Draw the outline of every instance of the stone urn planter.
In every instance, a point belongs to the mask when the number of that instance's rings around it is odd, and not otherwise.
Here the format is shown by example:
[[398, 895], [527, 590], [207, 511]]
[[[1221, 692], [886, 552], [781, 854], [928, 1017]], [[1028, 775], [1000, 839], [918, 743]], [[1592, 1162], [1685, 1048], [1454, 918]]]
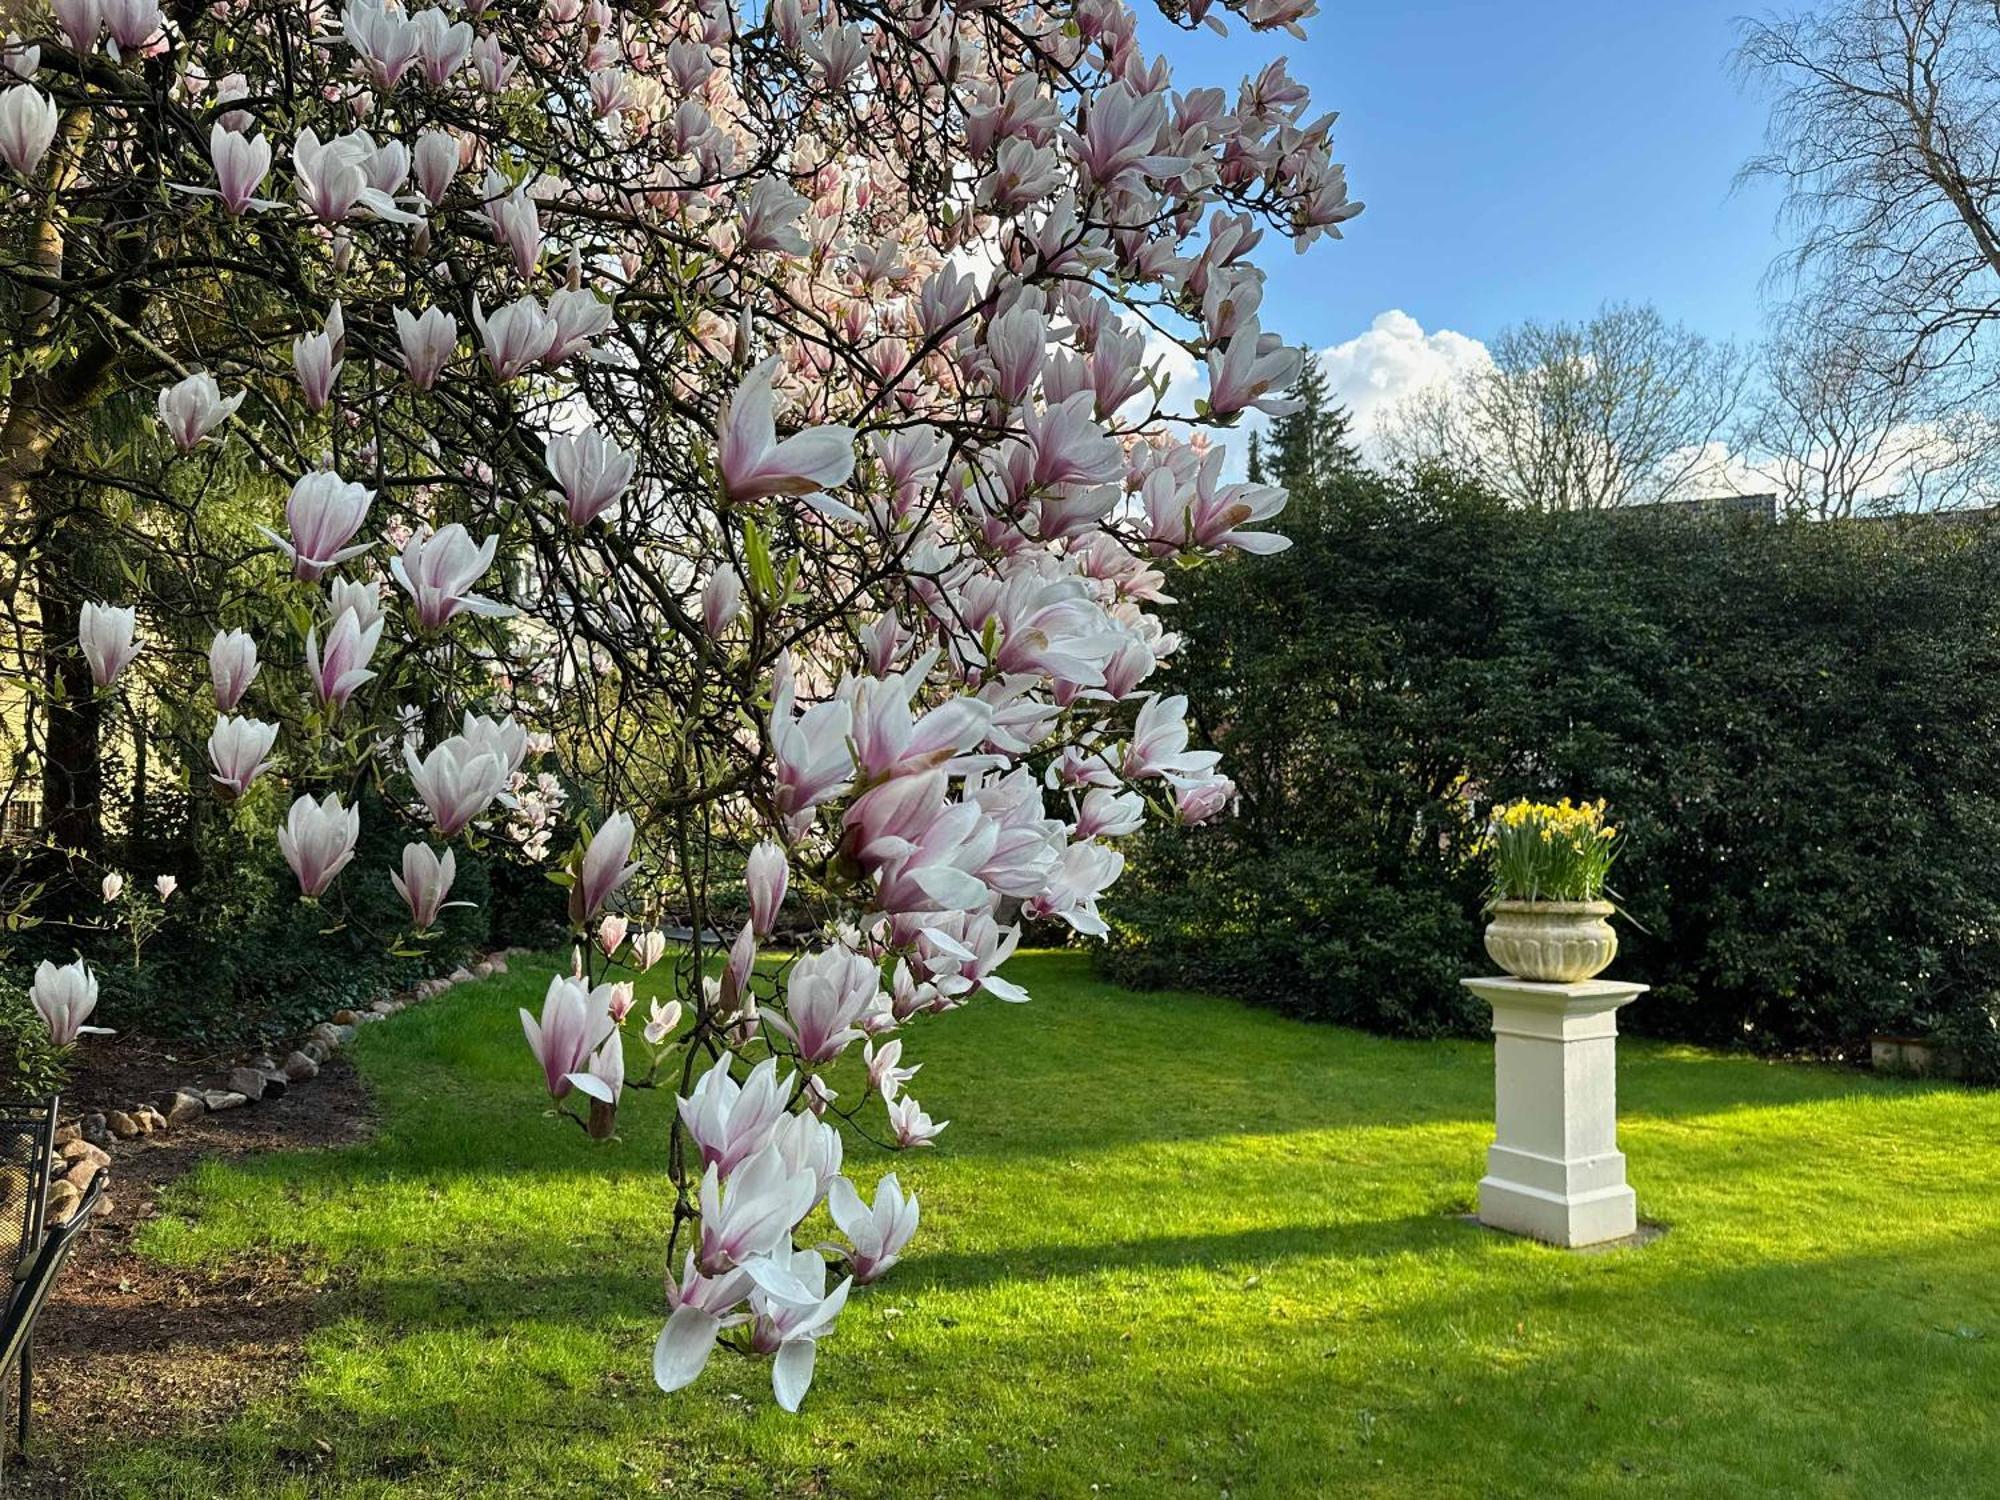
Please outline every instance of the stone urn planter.
[[1488, 955], [1509, 975], [1532, 982], [1577, 983], [1593, 978], [1610, 965], [1617, 953], [1618, 939], [1608, 920], [1616, 908], [1605, 901], [1535, 901], [1502, 899], [1493, 902], [1483, 940]]

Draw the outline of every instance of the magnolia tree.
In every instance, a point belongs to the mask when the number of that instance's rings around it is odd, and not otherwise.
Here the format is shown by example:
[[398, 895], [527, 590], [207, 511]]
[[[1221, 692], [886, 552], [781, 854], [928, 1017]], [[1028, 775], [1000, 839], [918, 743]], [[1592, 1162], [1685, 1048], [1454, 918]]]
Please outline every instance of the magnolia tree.
[[[629, 1074], [676, 1091], [660, 1385], [690, 1383], [719, 1343], [773, 1357], [777, 1399], [795, 1408], [847, 1293], [896, 1262], [919, 1214], [892, 1174], [866, 1198], [843, 1174], [841, 1121], [894, 1147], [927, 1146], [943, 1128], [910, 1093], [909, 1022], [980, 999], [1028, 998], [998, 972], [1030, 918], [1101, 934], [1097, 904], [1147, 812], [1198, 821], [1224, 809], [1232, 787], [1147, 678], [1177, 642], [1158, 620], [1170, 564], [1286, 545], [1267, 529], [1283, 492], [1227, 480], [1204, 430], [1278, 403], [1300, 359], [1260, 326], [1256, 247], [1268, 233], [1304, 248], [1357, 212], [1306, 95], [1278, 62], [1236, 88], [1176, 88], [1120, 0], [844, 0], [844, 4], [470, 0], [448, 6], [63, 0], [7, 44], [0, 147], [6, 170], [4, 505], [22, 517], [50, 478], [111, 489], [156, 536], [177, 536], [225, 501], [257, 513], [216, 599], [173, 601], [177, 622], [204, 610], [216, 720], [206, 748], [217, 796], [284, 795], [279, 842], [306, 899], [337, 904], [343, 883], [393, 880], [420, 938], [451, 899], [455, 842], [500, 843], [555, 864], [579, 943], [524, 1029], [558, 1109], [605, 1136]], [[78, 646], [101, 693], [145, 661], [147, 600], [138, 581], [81, 612]], [[351, 869], [364, 790], [409, 813], [411, 838], [396, 869]], [[1206, 400], [1172, 412], [1159, 354], [1176, 345], [1208, 368]], [[717, 888], [741, 871], [750, 915], [707, 963]], [[1226, 0], [1243, 24], [1296, 31], [1312, 0]], [[92, 985], [51, 968], [47, 1006], [80, 1026]], [[149, 413], [139, 439], [89, 441], [93, 421], [125, 402]], [[824, 1201], [845, 1245], [800, 1244], [801, 1223]], [[631, 975], [657, 964], [665, 995], [635, 1015]], [[1169, 24], [1224, 26], [1197, 0], [1166, 9]]]

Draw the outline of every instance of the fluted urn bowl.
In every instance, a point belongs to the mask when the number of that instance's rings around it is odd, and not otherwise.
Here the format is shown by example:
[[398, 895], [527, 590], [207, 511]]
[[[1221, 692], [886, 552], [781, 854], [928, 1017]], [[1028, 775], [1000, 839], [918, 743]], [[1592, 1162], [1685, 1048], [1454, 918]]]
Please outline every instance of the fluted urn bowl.
[[1575, 983], [1592, 978], [1608, 967], [1617, 954], [1618, 939], [1608, 920], [1615, 910], [1611, 902], [1495, 901], [1483, 939], [1489, 956], [1507, 973], [1523, 980], [1554, 983]]

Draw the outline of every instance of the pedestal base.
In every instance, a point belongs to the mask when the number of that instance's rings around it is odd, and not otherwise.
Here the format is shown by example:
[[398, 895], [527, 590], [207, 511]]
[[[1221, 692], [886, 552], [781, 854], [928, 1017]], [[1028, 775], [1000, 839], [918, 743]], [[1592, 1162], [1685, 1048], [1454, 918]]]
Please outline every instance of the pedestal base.
[[1625, 1181], [1624, 1158], [1616, 1146], [1615, 1011], [1645, 991], [1645, 985], [1600, 980], [1550, 985], [1497, 976], [1462, 982], [1494, 1008], [1496, 1135], [1477, 1197], [1481, 1223], [1569, 1248], [1629, 1237], [1637, 1230], [1636, 1199]]

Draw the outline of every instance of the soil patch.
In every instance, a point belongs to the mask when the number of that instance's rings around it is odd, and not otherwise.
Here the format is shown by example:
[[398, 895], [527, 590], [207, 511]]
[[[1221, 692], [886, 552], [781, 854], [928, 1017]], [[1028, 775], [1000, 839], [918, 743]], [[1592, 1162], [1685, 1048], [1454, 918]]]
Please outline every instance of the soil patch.
[[[220, 1267], [191, 1270], [161, 1265], [134, 1252], [134, 1231], [157, 1213], [159, 1191], [204, 1159], [225, 1159], [251, 1153], [341, 1146], [365, 1139], [374, 1126], [370, 1101], [350, 1063], [338, 1054], [283, 1097], [203, 1117], [150, 1136], [114, 1142], [108, 1213], [101, 1211], [70, 1261], [38, 1325], [35, 1358], [35, 1426], [26, 1462], [9, 1453], [5, 1495], [81, 1497], [89, 1493], [74, 1478], [90, 1448], [171, 1433], [182, 1435], [221, 1424], [243, 1408], [252, 1395], [282, 1388], [297, 1367], [318, 1289], [300, 1286], [294, 1264], [281, 1257], [238, 1257]], [[65, 1116], [159, 1099], [224, 1060], [181, 1056], [132, 1038], [84, 1049], [88, 1054], [65, 1096]]]

